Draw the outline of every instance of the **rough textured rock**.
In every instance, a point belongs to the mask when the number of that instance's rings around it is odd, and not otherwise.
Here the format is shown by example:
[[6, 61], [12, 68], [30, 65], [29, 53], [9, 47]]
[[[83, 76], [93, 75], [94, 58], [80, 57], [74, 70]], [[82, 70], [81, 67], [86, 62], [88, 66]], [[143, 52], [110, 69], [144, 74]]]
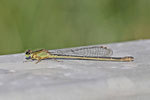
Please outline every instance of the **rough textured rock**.
[[150, 98], [150, 60], [149, 62], [150, 56], [150, 40], [141, 40], [137, 41], [133, 41], [129, 42], [108, 44], [104, 45], [110, 47], [114, 52], [114, 56], [127, 56], [132, 55], [136, 60], [132, 62], [120, 62], [98, 61], [74, 60], [61, 60], [61, 62], [57, 62], [54, 60], [45, 60], [37, 64], [34, 62], [29, 62], [23, 63], [24, 59], [24, 54], [4, 55], [0, 56], [0, 100], [149, 100]]

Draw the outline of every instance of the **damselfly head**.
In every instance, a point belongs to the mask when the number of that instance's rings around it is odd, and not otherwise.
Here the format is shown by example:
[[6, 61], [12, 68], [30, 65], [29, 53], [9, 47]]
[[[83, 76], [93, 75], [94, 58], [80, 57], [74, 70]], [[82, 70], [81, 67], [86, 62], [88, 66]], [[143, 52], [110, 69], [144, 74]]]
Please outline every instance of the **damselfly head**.
[[32, 52], [32, 50], [27, 50], [25, 53], [26, 55], [30, 55]]
[[31, 59], [32, 50], [27, 50], [25, 53], [25, 55], [27, 60], [30, 59]]

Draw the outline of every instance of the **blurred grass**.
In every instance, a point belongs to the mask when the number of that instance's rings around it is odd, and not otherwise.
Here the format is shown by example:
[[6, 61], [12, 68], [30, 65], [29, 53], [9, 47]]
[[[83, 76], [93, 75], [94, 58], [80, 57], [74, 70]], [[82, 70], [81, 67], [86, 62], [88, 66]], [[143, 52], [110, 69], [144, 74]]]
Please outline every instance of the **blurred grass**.
[[150, 12], [149, 14], [150, 6], [150, 0], [0, 0], [0, 54], [4, 54], [24, 52], [27, 49], [45, 48], [48, 49], [64, 48], [69, 47], [85, 45], [90, 45], [104, 43], [118, 42], [131, 40], [144, 39], [150, 38]]

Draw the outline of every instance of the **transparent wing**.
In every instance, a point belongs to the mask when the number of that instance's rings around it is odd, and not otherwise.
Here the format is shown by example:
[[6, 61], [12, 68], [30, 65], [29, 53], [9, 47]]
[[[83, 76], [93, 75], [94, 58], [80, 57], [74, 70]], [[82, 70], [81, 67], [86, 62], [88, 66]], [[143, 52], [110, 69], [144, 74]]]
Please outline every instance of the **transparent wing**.
[[64, 55], [69, 56], [86, 56], [84, 57], [89, 56], [94, 57], [92, 56], [97, 57], [104, 57], [111, 56], [113, 53], [114, 52], [110, 49], [106, 47], [102, 46], [93, 46], [89, 47], [82, 47], [70, 49], [62, 49], [54, 50], [50, 50], [50, 53], [54, 55], [61, 55], [66, 56]]
[[46, 51], [41, 51], [43, 52], [39, 52], [38, 51], [37, 56], [41, 57], [45, 57], [49, 56], [49, 52], [48, 54]]

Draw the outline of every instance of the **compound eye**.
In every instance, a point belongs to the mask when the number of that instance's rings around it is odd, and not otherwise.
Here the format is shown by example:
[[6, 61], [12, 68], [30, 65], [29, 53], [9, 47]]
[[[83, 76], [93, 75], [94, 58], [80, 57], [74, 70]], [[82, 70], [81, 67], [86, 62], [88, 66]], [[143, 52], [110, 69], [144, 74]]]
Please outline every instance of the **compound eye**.
[[27, 50], [25, 53], [26, 55], [30, 55], [32, 51], [31, 50]]

